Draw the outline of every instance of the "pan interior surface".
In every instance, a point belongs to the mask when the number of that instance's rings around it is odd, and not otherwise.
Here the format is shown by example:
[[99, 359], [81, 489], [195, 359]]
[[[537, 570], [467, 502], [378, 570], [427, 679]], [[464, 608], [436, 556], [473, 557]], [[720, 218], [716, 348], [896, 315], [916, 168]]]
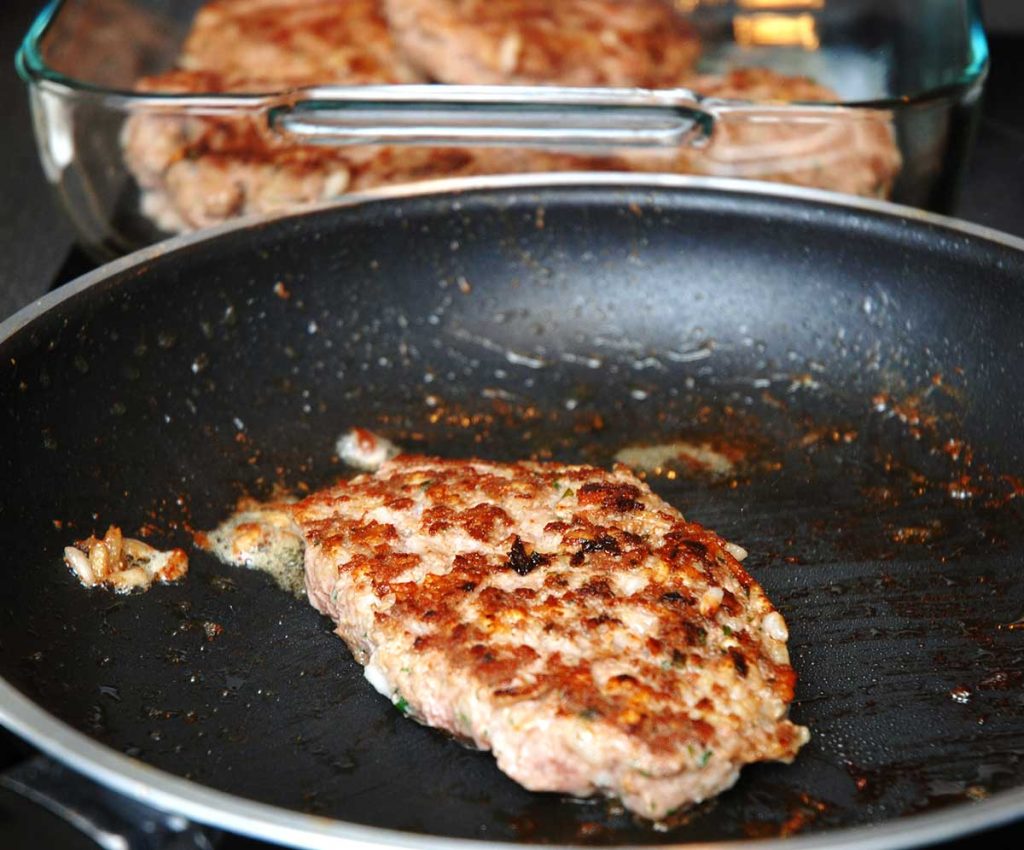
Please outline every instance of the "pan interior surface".
[[[1024, 457], [1024, 407], [1020, 395], [1024, 262], [1016, 250], [929, 224], [793, 198], [608, 186], [493, 190], [372, 202], [273, 221], [179, 248], [117, 273], [60, 303], [0, 344], [0, 515], [6, 584], [0, 620], [0, 674], [42, 707], [88, 736], [163, 770], [241, 797], [350, 822], [437, 836], [501, 841], [656, 844], [821, 833], [974, 802], [1024, 785], [1024, 582], [1019, 581]], [[217, 525], [243, 494], [266, 498], [277, 487], [299, 494], [348, 474], [333, 454], [336, 437], [352, 426], [369, 427], [414, 452], [505, 460], [532, 458], [609, 465], [622, 447], [687, 444], [726, 460], [718, 467], [667, 455], [647, 474], [651, 486], [686, 515], [750, 550], [747, 567], [787, 618], [799, 684], [791, 716], [813, 733], [794, 765], [748, 766], [733, 789], [655, 830], [607, 802], [528, 793], [500, 773], [491, 758], [409, 721], [373, 691], [326, 619], [258, 574], [224, 566], [191, 547], [191, 533]], [[112, 524], [161, 546], [188, 546], [192, 567], [186, 581], [129, 597], [82, 589], [61, 562], [62, 548]]]

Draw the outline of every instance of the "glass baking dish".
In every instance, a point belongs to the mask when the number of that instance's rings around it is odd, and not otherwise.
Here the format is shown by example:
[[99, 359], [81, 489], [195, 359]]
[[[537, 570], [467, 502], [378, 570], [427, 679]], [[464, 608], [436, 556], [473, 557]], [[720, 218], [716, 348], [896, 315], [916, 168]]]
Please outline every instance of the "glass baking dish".
[[[178, 232], [240, 216], [323, 201], [373, 186], [441, 177], [531, 171], [643, 170], [769, 180], [878, 197], [939, 211], [950, 211], [973, 132], [988, 63], [987, 43], [975, 0], [675, 0], [675, 9], [699, 36], [700, 57], [691, 75], [672, 88], [584, 88], [549, 85], [337, 84], [331, 79], [304, 80], [301, 85], [236, 84], [218, 89], [215, 74], [176, 90], [174, 70], [202, 0], [56, 0], [40, 14], [22, 43], [16, 64], [28, 86], [41, 162], [87, 249], [99, 258], [121, 254]], [[787, 81], [764, 89], [762, 79]], [[796, 95], [779, 103], [776, 90]], [[157, 74], [158, 84], [138, 82]], [[322, 4], [332, 0], [287, 0]]]

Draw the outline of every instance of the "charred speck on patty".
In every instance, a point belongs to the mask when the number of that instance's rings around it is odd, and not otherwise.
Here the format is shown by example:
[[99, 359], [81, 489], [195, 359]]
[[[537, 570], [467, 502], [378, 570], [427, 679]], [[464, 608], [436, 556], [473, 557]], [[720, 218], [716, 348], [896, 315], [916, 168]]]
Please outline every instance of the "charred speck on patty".
[[699, 541], [695, 540], [682, 540], [682, 545], [696, 557], [703, 560], [707, 555], [707, 546]]
[[537, 568], [550, 562], [550, 557], [534, 551], [528, 555], [520, 538], [516, 536], [509, 553], [506, 565], [521, 576], [526, 576]]
[[572, 566], [580, 566], [584, 561], [586, 554], [593, 552], [606, 552], [615, 555], [622, 554], [618, 541], [612, 536], [606, 534], [593, 539], [587, 540], [582, 542], [579, 548], [571, 557], [570, 562]]

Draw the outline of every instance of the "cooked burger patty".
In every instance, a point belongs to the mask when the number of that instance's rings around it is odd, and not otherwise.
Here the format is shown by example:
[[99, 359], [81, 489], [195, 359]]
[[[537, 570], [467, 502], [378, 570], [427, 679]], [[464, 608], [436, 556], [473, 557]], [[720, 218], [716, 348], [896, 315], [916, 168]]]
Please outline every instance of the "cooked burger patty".
[[746, 554], [664, 503], [623, 466], [610, 473], [593, 467], [534, 463], [506, 464], [401, 456], [380, 468], [307, 498], [293, 509], [306, 544], [306, 588], [313, 606], [331, 617], [373, 686], [418, 720], [493, 752], [501, 769], [528, 789], [577, 795], [610, 794], [644, 817], [658, 819], [730, 787], [744, 764], [765, 760], [791, 761], [809, 733], [786, 718], [796, 678], [788, 660], [786, 623], [734, 556]]
[[[131, 117], [121, 133], [125, 162], [142, 190], [142, 209], [163, 231], [178, 232], [213, 225], [236, 217], [285, 210], [378, 186], [458, 176], [570, 169], [577, 160], [571, 156], [526, 150], [375, 146], [326, 146], [297, 144], [269, 133], [261, 116], [192, 116], [152, 113]], [[139, 80], [137, 90], [162, 93], [269, 92], [281, 86], [265, 77], [241, 78], [216, 72], [178, 70]]]
[[[717, 123], [709, 145], [683, 150], [670, 170], [703, 175], [769, 180], [866, 196], [887, 198], [903, 163], [888, 114], [863, 110], [841, 110], [830, 116], [821, 115], [798, 117], [790, 113], [772, 120], [758, 120], [725, 114]], [[685, 85], [705, 97], [747, 101], [762, 104], [799, 103], [839, 103], [840, 94], [805, 77], [784, 75], [766, 68], [743, 68], [723, 74], [696, 77], [687, 81]]]
[[237, 77], [274, 79], [278, 90], [286, 85], [404, 83], [422, 80], [397, 51], [381, 9], [380, 0], [210, 0], [197, 12], [178, 63], [186, 70], [211, 71]]
[[550, 84], [584, 86], [672, 87], [691, 71], [699, 55], [699, 38], [687, 21], [662, 0], [449, 0], [384, 0], [388, 20], [402, 52], [427, 75], [440, 82], [466, 84]]
[[[375, 151], [296, 145], [269, 132], [264, 116], [190, 116], [152, 112], [135, 115], [126, 122], [122, 137], [126, 164], [142, 189], [142, 211], [164, 231], [182, 231], [207, 226], [239, 216], [270, 212], [336, 197], [351, 189], [363, 160], [376, 155]], [[422, 80], [397, 51], [377, 0], [211, 0], [198, 11], [178, 62], [182, 67], [137, 81], [138, 91], [173, 94], [218, 93], [264, 93], [302, 86], [407, 83]]]

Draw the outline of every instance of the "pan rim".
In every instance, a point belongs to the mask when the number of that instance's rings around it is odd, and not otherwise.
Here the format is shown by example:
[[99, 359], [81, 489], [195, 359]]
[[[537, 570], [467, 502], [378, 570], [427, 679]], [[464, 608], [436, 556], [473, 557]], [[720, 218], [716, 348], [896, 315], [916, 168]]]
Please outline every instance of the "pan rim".
[[[0, 676], [0, 723], [64, 764], [140, 802], [193, 819], [198, 822], [256, 838], [313, 850], [328, 847], [365, 848], [387, 846], [435, 850], [455, 846], [468, 850], [493, 850], [496, 846], [531, 847], [535, 845], [416, 834], [305, 814], [209, 788], [137, 761], [85, 735], [51, 715]], [[330, 209], [358, 207], [390, 199], [410, 199], [444, 194], [502, 190], [511, 191], [569, 187], [691, 190], [697, 192], [764, 197], [814, 203], [935, 226], [1024, 253], [1024, 239], [979, 225], [875, 199], [862, 199], [825, 191], [740, 180], [665, 175], [582, 173], [451, 179], [374, 190], [298, 210], [243, 219], [164, 241], [115, 260], [32, 302], [0, 324], [0, 344], [60, 303], [110, 278], [187, 247], [237, 231], [277, 221], [300, 218]], [[712, 847], [727, 850], [750, 848], [806, 850], [813, 848], [905, 848], [949, 839], [1010, 822], [1024, 815], [1023, 788], [998, 792], [983, 801], [857, 827], [848, 827], [793, 838], [661, 845], [670, 848]]]
[[[48, 713], [0, 677], [0, 723], [63, 764], [145, 805], [211, 826], [266, 841], [309, 850], [364, 850], [387, 847], [415, 850], [493, 850], [505, 847], [535, 850], [538, 845], [515, 842], [497, 842], [404, 832], [302, 813], [223, 792], [174, 775], [127, 756], [92, 739]], [[1000, 792], [978, 803], [954, 805], [939, 812], [912, 815], [880, 823], [785, 838], [650, 845], [619, 845], [620, 850], [703, 850], [815, 850], [822, 847], [831, 850], [876, 850], [917, 847], [1009, 823], [1019, 817], [1024, 806], [1024, 789]], [[566, 850], [593, 850], [586, 845], [543, 845]]]

